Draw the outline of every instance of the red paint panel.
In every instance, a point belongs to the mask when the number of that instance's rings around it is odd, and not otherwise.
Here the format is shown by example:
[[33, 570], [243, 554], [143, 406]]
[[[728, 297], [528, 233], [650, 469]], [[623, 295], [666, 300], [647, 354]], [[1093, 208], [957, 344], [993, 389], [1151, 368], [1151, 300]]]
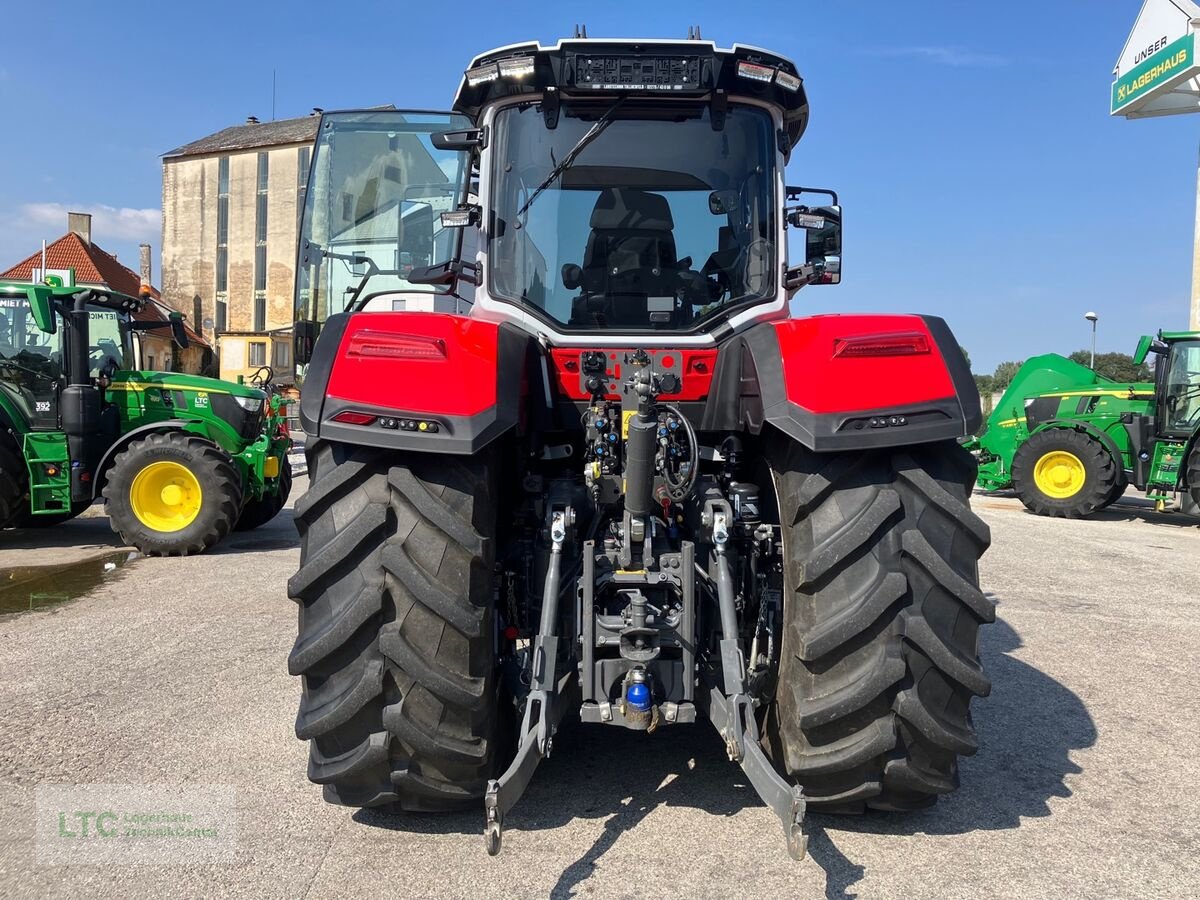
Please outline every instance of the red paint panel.
[[[407, 412], [469, 417], [492, 407], [496, 402], [498, 325], [461, 316], [420, 312], [355, 313], [347, 325], [328, 383], [329, 397]], [[431, 346], [441, 351], [407, 359], [361, 351], [366, 344], [385, 346], [388, 334], [397, 336], [392, 346]], [[366, 337], [354, 339], [366, 331]]]
[[[681, 365], [679, 370], [664, 365], [663, 369], [679, 375], [682, 387], [680, 393], [662, 396], [662, 400], [668, 402], [702, 400], [708, 396], [716, 364], [717, 350], [678, 350], [667, 348], [680, 356]], [[581, 386], [580, 361], [582, 354], [589, 348], [555, 348], [550, 350], [553, 373], [560, 395], [576, 400], [591, 399]], [[609, 359], [609, 399], [618, 400], [622, 376], [621, 361], [636, 348], [631, 347], [617, 350], [606, 349]], [[648, 348], [646, 352], [655, 357], [663, 348]]]
[[[954, 385], [940, 350], [922, 318], [909, 315], [829, 315], [794, 319], [775, 324], [783, 360], [784, 379], [789, 400], [814, 413], [852, 412], [908, 406], [955, 396]], [[868, 338], [877, 340], [862, 343], [885, 345], [881, 339], [890, 334], [902, 336], [900, 344], [923, 345], [911, 337], [922, 334], [927, 339], [927, 352], [902, 353], [888, 352], [877, 355], [834, 354], [850, 340]]]

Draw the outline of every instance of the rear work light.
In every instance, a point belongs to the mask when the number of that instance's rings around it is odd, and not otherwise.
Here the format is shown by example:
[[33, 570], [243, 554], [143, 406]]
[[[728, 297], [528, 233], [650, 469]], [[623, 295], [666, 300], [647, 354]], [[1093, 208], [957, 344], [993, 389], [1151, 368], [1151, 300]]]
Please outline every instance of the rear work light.
[[468, 86], [475, 87], [497, 79], [501, 75], [497, 64], [493, 62], [467, 70], [465, 76]]
[[877, 357], [930, 354], [930, 347], [927, 335], [917, 332], [911, 332], [838, 338], [834, 340], [833, 357]]
[[498, 62], [499, 73], [501, 77], [517, 79], [532, 75], [535, 70], [535, 59], [530, 56], [503, 59]]
[[739, 76], [749, 79], [765, 83], [769, 83], [773, 80], [776, 71], [774, 68], [745, 61], [739, 61], [737, 65], [737, 71]]
[[775, 82], [781, 87], [790, 92], [795, 92], [801, 87], [801, 79], [797, 76], [780, 69], [776, 71]]
[[339, 413], [334, 416], [332, 421], [344, 424], [359, 425], [369, 425], [376, 421], [377, 416], [361, 412], [347, 410]]
[[425, 336], [363, 330], [353, 334], [350, 338], [346, 353], [348, 357], [357, 358], [367, 357], [401, 359], [422, 359], [433, 360], [446, 358], [446, 345], [444, 340]]

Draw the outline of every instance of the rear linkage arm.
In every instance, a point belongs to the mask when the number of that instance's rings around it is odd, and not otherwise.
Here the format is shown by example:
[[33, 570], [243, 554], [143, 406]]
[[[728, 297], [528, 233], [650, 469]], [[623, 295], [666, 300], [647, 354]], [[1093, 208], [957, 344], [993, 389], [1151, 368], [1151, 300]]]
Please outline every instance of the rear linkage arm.
[[727, 555], [728, 525], [734, 516], [725, 500], [708, 500], [705, 505], [703, 521], [708, 528], [714, 546], [717, 575], [716, 581], [722, 637], [719, 643], [724, 687], [712, 683], [707, 698], [708, 717], [723, 738], [730, 759], [739, 763], [757, 793], [779, 818], [784, 830], [789, 854], [796, 860], [804, 859], [808, 840], [802, 828], [806, 805], [800, 788], [788, 783], [769, 761], [762, 749], [751, 697], [747, 694], [745, 662], [739, 646], [733, 582]]
[[551, 551], [545, 580], [539, 629], [533, 644], [530, 691], [527, 696], [516, 755], [507, 770], [497, 779], [489, 780], [484, 799], [485, 813], [485, 843], [488, 854], [494, 856], [500, 852], [504, 817], [524, 793], [538, 764], [551, 753], [554, 733], [564, 712], [556, 702], [561, 688], [556, 671], [560, 636], [556, 634], [563, 550], [576, 516], [570, 505], [552, 510], [549, 516]]

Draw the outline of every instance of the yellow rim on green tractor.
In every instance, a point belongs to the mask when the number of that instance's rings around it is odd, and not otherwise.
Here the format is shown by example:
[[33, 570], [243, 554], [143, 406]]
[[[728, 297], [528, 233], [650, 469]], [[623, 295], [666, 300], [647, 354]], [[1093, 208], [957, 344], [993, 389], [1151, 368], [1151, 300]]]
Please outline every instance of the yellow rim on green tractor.
[[1033, 474], [1036, 486], [1043, 494], [1056, 499], [1065, 499], [1076, 495], [1083, 487], [1086, 481], [1086, 469], [1081, 460], [1072, 453], [1062, 450], [1055, 450], [1044, 454], [1035, 465]]
[[199, 481], [187, 467], [179, 463], [167, 461], [152, 462], [140, 470], [132, 481], [129, 497], [132, 511], [143, 525], [157, 532], [175, 532], [184, 529], [196, 519], [202, 504], [202, 491]]

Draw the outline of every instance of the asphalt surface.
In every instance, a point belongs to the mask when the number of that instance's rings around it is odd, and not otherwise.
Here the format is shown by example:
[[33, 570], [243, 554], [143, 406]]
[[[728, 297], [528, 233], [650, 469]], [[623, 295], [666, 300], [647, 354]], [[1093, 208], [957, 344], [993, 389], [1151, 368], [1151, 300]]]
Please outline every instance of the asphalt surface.
[[[1200, 529], [1195, 520], [1162, 515], [1127, 501], [1089, 521], [1052, 521], [1028, 515], [1013, 499], [976, 497], [976, 508], [993, 527], [994, 546], [982, 562], [982, 583], [999, 605], [999, 621], [984, 631], [983, 650], [993, 695], [973, 705], [982, 749], [962, 766], [962, 789], [924, 812], [851, 818], [809, 817], [810, 857], [799, 864], [787, 858], [778, 823], [756, 797], [706, 724], [644, 736], [600, 727], [566, 726], [510, 820], [501, 856], [487, 858], [480, 832], [482, 814], [391, 819], [326, 805], [305, 777], [306, 749], [291, 733], [300, 684], [285, 672], [297, 615], [283, 588], [299, 554], [289, 511], [259, 531], [235, 536], [214, 554], [181, 560], [137, 559], [79, 582], [64, 571], [60, 594], [32, 591], [45, 608], [0, 619], [0, 896], [149, 894], [263, 896], [609, 897], [656, 896], [921, 897], [1188, 897], [1200, 894], [1200, 831], [1193, 796], [1200, 722], [1196, 685], [1200, 664]], [[236, 791], [237, 852], [228, 864], [51, 866], [38, 863], [34, 837], [35, 787], [46, 784], [225, 785]], [[101, 514], [40, 534], [0, 533], [0, 572], [28, 563], [34, 544], [64, 561], [118, 550]]]

